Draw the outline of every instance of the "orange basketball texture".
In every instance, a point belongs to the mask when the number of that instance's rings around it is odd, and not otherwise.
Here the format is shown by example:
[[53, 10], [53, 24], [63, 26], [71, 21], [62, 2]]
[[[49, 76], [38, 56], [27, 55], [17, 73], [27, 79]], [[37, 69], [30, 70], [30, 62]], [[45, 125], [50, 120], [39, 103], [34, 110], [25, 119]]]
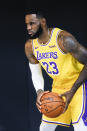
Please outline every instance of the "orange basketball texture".
[[41, 112], [46, 116], [50, 118], [54, 118], [58, 116], [63, 112], [65, 107], [65, 103], [63, 99], [59, 96], [57, 95], [59, 94], [52, 92], [48, 92], [50, 93], [44, 94], [41, 98], [41, 104], [42, 102], [41, 107]]

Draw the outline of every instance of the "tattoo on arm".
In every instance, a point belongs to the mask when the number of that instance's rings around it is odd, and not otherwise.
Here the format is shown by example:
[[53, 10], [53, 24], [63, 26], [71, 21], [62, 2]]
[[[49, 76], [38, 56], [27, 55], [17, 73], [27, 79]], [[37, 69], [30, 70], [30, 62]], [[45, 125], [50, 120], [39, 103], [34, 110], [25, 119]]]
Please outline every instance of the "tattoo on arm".
[[80, 44], [74, 37], [75, 36], [70, 35], [72, 34], [64, 33], [66, 34], [62, 35], [62, 42], [65, 49], [67, 53], [69, 53], [81, 63], [85, 65], [84, 66], [81, 72], [80, 73], [78, 78], [73, 85], [71, 91], [75, 93], [80, 86], [87, 80], [87, 49]]
[[67, 52], [71, 53], [73, 56], [74, 57], [80, 62], [83, 64], [86, 64], [87, 62], [87, 49], [80, 44], [79, 43], [73, 36], [64, 36], [63, 39], [63, 45]]

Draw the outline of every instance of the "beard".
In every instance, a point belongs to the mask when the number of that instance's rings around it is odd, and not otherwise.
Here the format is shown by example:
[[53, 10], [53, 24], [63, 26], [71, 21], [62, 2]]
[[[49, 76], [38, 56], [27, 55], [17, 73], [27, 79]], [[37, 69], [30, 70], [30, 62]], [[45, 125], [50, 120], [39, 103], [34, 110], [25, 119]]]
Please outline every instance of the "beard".
[[36, 33], [32, 36], [28, 34], [29, 35], [29, 39], [35, 39], [39, 37], [42, 33], [43, 29], [42, 29], [41, 25], [40, 25]]

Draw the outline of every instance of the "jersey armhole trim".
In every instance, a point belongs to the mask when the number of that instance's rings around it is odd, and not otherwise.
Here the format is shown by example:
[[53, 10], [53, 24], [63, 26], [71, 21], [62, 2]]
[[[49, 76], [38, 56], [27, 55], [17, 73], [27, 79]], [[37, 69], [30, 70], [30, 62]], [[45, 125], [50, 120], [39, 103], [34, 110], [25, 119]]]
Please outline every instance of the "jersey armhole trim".
[[59, 50], [62, 54], [66, 54], [66, 53], [62, 51], [58, 44], [57, 39], [60, 32], [64, 30], [60, 30], [57, 32], [56, 39], [56, 44]]

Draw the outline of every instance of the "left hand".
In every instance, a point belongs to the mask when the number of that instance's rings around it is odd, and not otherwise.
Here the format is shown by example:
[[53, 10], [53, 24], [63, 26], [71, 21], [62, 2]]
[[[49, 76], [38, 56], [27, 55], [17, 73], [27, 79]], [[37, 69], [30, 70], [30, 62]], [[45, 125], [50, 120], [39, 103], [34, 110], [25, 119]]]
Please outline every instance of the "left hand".
[[63, 112], [63, 113], [67, 110], [68, 106], [70, 103], [74, 94], [71, 90], [66, 92], [65, 93], [60, 95], [61, 97], [65, 97], [66, 101], [65, 99], [66, 106], [65, 104], [65, 108]]

